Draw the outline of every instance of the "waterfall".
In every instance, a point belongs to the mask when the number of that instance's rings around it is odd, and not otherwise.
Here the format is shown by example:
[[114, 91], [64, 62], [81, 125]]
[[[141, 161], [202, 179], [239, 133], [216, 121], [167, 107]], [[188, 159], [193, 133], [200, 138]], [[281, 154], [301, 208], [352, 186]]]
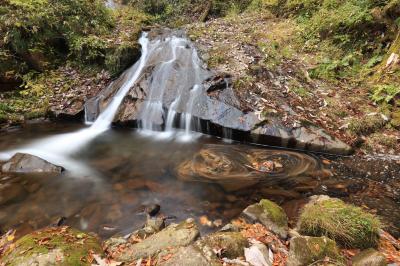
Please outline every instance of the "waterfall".
[[[195, 49], [188, 39], [175, 36], [172, 36], [164, 41], [164, 61], [159, 62], [154, 68], [151, 73], [151, 77], [148, 82], [148, 94], [139, 116], [139, 126], [142, 131], [146, 133], [152, 132], [164, 136], [170, 136], [174, 131], [175, 122], [177, 121], [177, 116], [180, 115], [180, 122], [178, 127], [185, 129], [186, 140], [191, 134], [191, 126], [193, 117], [192, 113], [195, 106], [197, 97], [201, 94], [203, 87], [202, 83], [208, 75], [208, 72], [202, 68], [202, 63]], [[161, 132], [164, 127], [165, 133]]]
[[116, 94], [113, 98], [111, 102], [90, 127], [75, 132], [57, 135], [38, 140], [24, 147], [0, 153], [0, 160], [6, 160], [13, 156], [16, 152], [26, 153], [38, 156], [55, 164], [61, 165], [71, 170], [73, 169], [82, 171], [85, 167], [68, 157], [72, 154], [76, 152], [93, 139], [100, 134], [109, 129], [116, 113], [125, 95], [138, 79], [145, 65], [147, 57], [149, 45], [149, 41], [146, 34], [143, 34], [139, 41], [142, 47], [142, 55], [140, 60], [128, 70], [127, 75], [128, 77]]
[[[191, 138], [191, 127], [196, 100], [203, 90], [202, 81], [208, 77], [209, 72], [202, 68], [200, 60], [195, 49], [188, 39], [172, 35], [165, 37], [161, 36], [150, 41], [145, 32], [139, 40], [142, 50], [141, 59], [123, 74], [121, 86], [108, 102], [107, 106], [98, 116], [94, 122], [89, 121], [97, 111], [85, 109], [85, 123], [90, 125], [90, 127], [74, 132], [41, 139], [21, 148], [0, 153], [0, 159], [7, 159], [18, 152], [33, 154], [56, 164], [62, 165], [68, 169], [76, 169], [78, 164], [70, 157], [97, 136], [109, 129], [126, 95], [138, 84], [147, 83], [147, 88], [141, 109], [138, 115], [138, 121], [141, 129], [146, 131], [159, 132], [164, 128], [170, 133], [174, 131], [174, 122], [179, 114], [182, 119], [179, 127], [185, 129], [185, 139]], [[100, 103], [99, 98], [94, 100]], [[169, 110], [166, 115], [164, 110]]]

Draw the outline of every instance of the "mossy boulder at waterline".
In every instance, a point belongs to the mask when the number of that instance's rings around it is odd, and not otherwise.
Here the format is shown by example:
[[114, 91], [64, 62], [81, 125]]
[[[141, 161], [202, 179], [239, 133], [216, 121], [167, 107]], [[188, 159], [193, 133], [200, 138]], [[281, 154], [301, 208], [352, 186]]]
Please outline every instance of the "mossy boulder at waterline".
[[251, 222], [259, 222], [268, 228], [273, 232], [277, 234], [282, 238], [286, 239], [288, 232], [288, 219], [286, 214], [282, 208], [275, 203], [267, 199], [263, 199], [258, 203], [248, 206], [242, 213], [242, 217]]
[[334, 241], [326, 237], [317, 237], [299, 236], [291, 239], [290, 243], [289, 258], [288, 256], [287, 266], [295, 266], [310, 265], [315, 262], [320, 260], [324, 260], [328, 257], [330, 261], [336, 261], [335, 265], [340, 265], [343, 260], [339, 253], [339, 250]]
[[382, 254], [376, 250], [372, 249], [368, 249], [361, 252], [352, 258], [352, 265], [355, 266], [386, 266], [387, 264], [386, 257]]
[[2, 259], [2, 264], [12, 266], [48, 265], [90, 265], [94, 254], [101, 256], [104, 254], [100, 243], [96, 237], [68, 227], [58, 227], [56, 228], [48, 228], [34, 232], [23, 237], [15, 242], [15, 246], [8, 250]]
[[333, 239], [341, 245], [347, 247], [364, 249], [377, 246], [379, 238], [378, 232], [381, 225], [379, 219], [373, 215], [368, 213], [357, 207], [344, 203], [342, 200], [325, 196], [313, 196], [308, 204], [303, 208], [298, 224], [298, 229], [301, 234], [312, 236], [326, 236]]

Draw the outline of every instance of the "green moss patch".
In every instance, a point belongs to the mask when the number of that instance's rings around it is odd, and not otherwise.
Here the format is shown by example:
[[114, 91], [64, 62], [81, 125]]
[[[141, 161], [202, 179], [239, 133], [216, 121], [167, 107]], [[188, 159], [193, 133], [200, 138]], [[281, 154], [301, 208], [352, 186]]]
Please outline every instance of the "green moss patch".
[[355, 248], [363, 248], [376, 247], [379, 238], [378, 231], [381, 225], [379, 219], [373, 215], [365, 212], [360, 208], [345, 203], [338, 199], [327, 199], [323, 200], [318, 200], [310, 203], [305, 206], [300, 217], [298, 225], [299, 231], [302, 234], [313, 236], [326, 236], [334, 240], [343, 246]]
[[94, 254], [102, 255], [103, 253], [101, 246], [96, 237], [68, 227], [62, 227], [58, 228], [49, 228], [39, 231], [34, 232], [21, 238], [15, 243], [15, 247], [7, 252], [2, 259], [5, 265], [15, 266], [24, 265], [36, 265], [36, 263], [48, 263], [44, 265], [91, 265], [93, 253]]

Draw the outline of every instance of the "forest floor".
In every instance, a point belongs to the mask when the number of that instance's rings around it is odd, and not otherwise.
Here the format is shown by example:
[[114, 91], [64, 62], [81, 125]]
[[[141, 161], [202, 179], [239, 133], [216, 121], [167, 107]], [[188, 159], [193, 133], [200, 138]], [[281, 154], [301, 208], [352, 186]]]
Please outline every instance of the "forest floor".
[[249, 13], [212, 20], [205, 23], [197, 23], [187, 26], [189, 36], [197, 45], [203, 58], [207, 63], [209, 67], [219, 72], [232, 74], [234, 81], [234, 88], [242, 103], [244, 108], [256, 109], [261, 115], [271, 113], [283, 115], [283, 119], [290, 123], [296, 124], [310, 123], [320, 126], [336, 137], [357, 149], [361, 153], [380, 153], [397, 154], [400, 150], [400, 132], [391, 125], [390, 113], [381, 105], [374, 103], [371, 99], [371, 86], [366, 79], [362, 79], [358, 76], [339, 79], [317, 78], [312, 78], [311, 73], [324, 59], [333, 48], [317, 47], [312, 51], [307, 51], [299, 40], [298, 35], [300, 29], [294, 20], [289, 18], [278, 18], [267, 12], [263, 14], [258, 13]]

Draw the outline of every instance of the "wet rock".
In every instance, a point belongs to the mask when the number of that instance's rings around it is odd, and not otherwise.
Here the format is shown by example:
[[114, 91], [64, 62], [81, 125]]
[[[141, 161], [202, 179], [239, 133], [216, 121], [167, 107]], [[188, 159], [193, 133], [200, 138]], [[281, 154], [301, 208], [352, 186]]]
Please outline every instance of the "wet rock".
[[355, 266], [383, 266], [387, 265], [386, 257], [381, 253], [377, 251], [374, 249], [370, 248], [361, 252], [352, 258], [352, 265]]
[[148, 215], [153, 216], [155, 216], [159, 212], [161, 208], [159, 204], [150, 204], [145, 207], [145, 211]]
[[63, 167], [52, 164], [45, 160], [33, 155], [20, 153], [16, 153], [11, 159], [2, 166], [2, 172], [7, 173], [61, 173], [64, 169]]
[[163, 230], [151, 236], [139, 243], [131, 245], [126, 246], [126, 248], [122, 254], [118, 254], [115, 258], [115, 260], [125, 262], [131, 262], [141, 258], [145, 258], [153, 256], [157, 254], [162, 250], [169, 248], [187, 246], [194, 242], [199, 236], [199, 232], [197, 227], [193, 220], [189, 220], [182, 222], [179, 224], [172, 224]]
[[244, 256], [244, 250], [248, 245], [247, 239], [243, 237], [241, 233], [237, 232], [219, 232], [208, 235], [195, 243], [200, 247], [208, 246], [213, 250], [222, 250], [220, 257], [226, 257], [232, 259]]
[[299, 237], [295, 237], [291, 239], [290, 243], [289, 258], [288, 256], [287, 266], [298, 266], [309, 265], [319, 260], [323, 260], [327, 257], [333, 260], [337, 261], [341, 261], [342, 259], [339, 253], [339, 250], [336, 245], [335, 241], [332, 240], [326, 237], [313, 237], [301, 236]]
[[[283, 118], [266, 118], [260, 117], [260, 112], [252, 110], [253, 106], [249, 107], [242, 103], [233, 87], [232, 77], [227, 74], [213, 72], [205, 68], [202, 62], [193, 56], [197, 54], [190, 42], [181, 41], [186, 46], [174, 54], [176, 62], [188, 62], [188, 58], [194, 60], [188, 64], [184, 63], [174, 64], [166, 63], [161, 65], [160, 62], [169, 62], [172, 56], [170, 52], [170, 44], [167, 37], [173, 35], [182, 37], [183, 33], [167, 31], [161, 33], [157, 31], [151, 31], [148, 36], [160, 34], [163, 38], [154, 38], [160, 40], [158, 44], [161, 49], [152, 50], [138, 82], [132, 84], [115, 117], [114, 122], [118, 124], [136, 126], [139, 120], [146, 120], [152, 123], [155, 127], [162, 128], [166, 122], [162, 114], [162, 109], [167, 110], [173, 108], [177, 114], [190, 113], [201, 120], [203, 124], [198, 130], [208, 131], [206, 133], [239, 140], [264, 144], [295, 147], [302, 149], [324, 151], [334, 153], [347, 154], [352, 151], [349, 146], [331, 136], [321, 128], [314, 126], [287, 126]], [[94, 98], [86, 102], [86, 108], [89, 120], [94, 120], [101, 111], [105, 109], [118, 89], [132, 77], [134, 67], [126, 71], [108, 87], [104, 89]], [[142, 110], [148, 106], [149, 95], [155, 95], [153, 90], [158, 90], [157, 94], [161, 94], [159, 111], [150, 113]], [[190, 106], [191, 110], [187, 110], [191, 95], [195, 95], [193, 102]], [[233, 136], [224, 136], [226, 131], [235, 132]], [[169, 82], [164, 82], [167, 75]], [[203, 86], [196, 86], [200, 81]], [[165, 86], [160, 86], [161, 82]], [[291, 113], [295, 113], [292, 109]]]
[[219, 266], [223, 264], [219, 262], [217, 257], [212, 250], [202, 249], [196, 245], [189, 245], [191, 246], [177, 248], [167, 251], [160, 253], [158, 257], [158, 265], [163, 266], [179, 266], [183, 265], [198, 266]]
[[249, 206], [242, 212], [242, 216], [247, 220], [252, 223], [259, 222], [265, 226], [273, 232], [277, 234], [284, 239], [287, 237], [288, 229], [288, 219], [285, 213], [282, 208], [273, 202], [265, 199], [264, 199], [257, 203]]
[[68, 227], [59, 227], [57, 228], [48, 228], [38, 231], [36, 231], [17, 240], [13, 249], [6, 253], [2, 260], [5, 265], [15, 266], [46, 265], [91, 265], [91, 259], [92, 253], [96, 254], [100, 256], [104, 255], [102, 249], [101, 245], [96, 237]]
[[27, 192], [21, 184], [15, 183], [10, 183], [12, 184], [5, 183], [7, 184], [0, 184], [0, 205], [7, 204], [7, 203], [19, 201], [23, 199], [27, 196]]

